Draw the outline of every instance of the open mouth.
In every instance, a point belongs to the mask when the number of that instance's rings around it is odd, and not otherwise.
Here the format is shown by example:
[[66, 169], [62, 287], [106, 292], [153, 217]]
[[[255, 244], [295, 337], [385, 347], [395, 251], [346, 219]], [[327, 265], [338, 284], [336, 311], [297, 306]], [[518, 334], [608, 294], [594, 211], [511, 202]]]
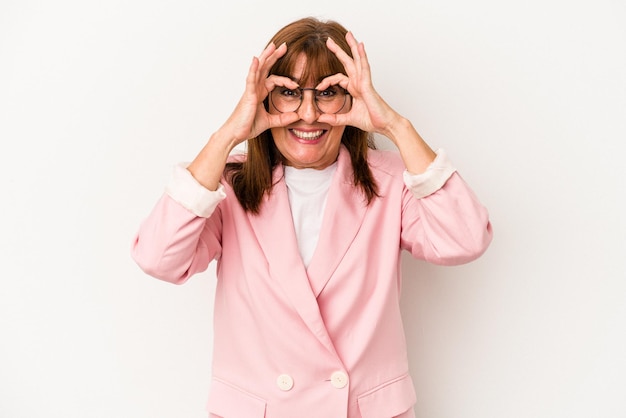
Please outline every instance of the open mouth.
[[309, 141], [313, 141], [318, 139], [327, 131], [320, 129], [321, 130], [311, 131], [303, 131], [294, 129], [290, 129], [291, 132], [297, 137], [301, 139]]

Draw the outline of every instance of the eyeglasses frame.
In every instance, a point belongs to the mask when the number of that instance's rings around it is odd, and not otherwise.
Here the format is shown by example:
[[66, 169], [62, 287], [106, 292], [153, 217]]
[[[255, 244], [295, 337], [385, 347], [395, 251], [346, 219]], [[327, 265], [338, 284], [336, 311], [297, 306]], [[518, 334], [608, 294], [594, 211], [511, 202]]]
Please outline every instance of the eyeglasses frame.
[[[321, 114], [338, 114], [342, 110], [343, 110], [347, 102], [347, 97], [351, 96], [349, 92], [341, 87], [340, 88], [345, 92], [344, 102], [340, 108], [336, 112], [330, 113], [325, 112], [320, 109], [317, 98], [316, 92], [322, 92], [325, 90], [318, 90], [314, 88], [306, 88], [296, 87], [298, 88], [288, 90], [296, 90], [300, 91], [300, 102], [298, 106], [291, 112], [297, 112], [302, 105], [304, 98], [304, 91], [310, 91], [314, 92], [313, 96], [313, 100], [316, 108]], [[272, 98], [272, 93], [277, 89], [273, 89], [269, 94], [269, 100], [274, 108], [280, 113], [291, 113], [281, 111], [278, 107], [274, 105]]]

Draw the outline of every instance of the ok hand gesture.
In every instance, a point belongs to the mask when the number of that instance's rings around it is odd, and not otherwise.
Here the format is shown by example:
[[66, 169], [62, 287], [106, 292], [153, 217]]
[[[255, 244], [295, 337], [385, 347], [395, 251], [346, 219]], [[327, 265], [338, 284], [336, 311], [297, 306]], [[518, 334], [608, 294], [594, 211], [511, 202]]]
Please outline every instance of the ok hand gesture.
[[287, 88], [297, 88], [297, 83], [287, 77], [269, 75], [270, 68], [287, 52], [287, 46], [283, 44], [277, 47], [272, 43], [265, 48], [258, 58], [253, 58], [246, 80], [244, 93], [227, 121], [212, 135], [210, 139], [200, 152], [187, 168], [194, 178], [207, 189], [216, 191], [222, 177], [228, 156], [235, 146], [247, 140], [255, 137], [270, 128], [278, 126], [284, 126], [296, 121], [299, 116], [295, 113], [271, 114], [266, 111], [263, 102], [271, 91], [277, 86], [283, 86]]
[[369, 64], [363, 43], [358, 43], [352, 34], [348, 31], [346, 38], [352, 54], [352, 58], [331, 39], [327, 39], [327, 46], [337, 57], [345, 68], [347, 75], [339, 73], [325, 78], [316, 88], [321, 91], [332, 85], [339, 85], [348, 91], [352, 97], [352, 106], [349, 112], [334, 114], [322, 114], [318, 120], [333, 125], [347, 125], [354, 126], [368, 132], [372, 132], [384, 135], [392, 141], [398, 148], [408, 171], [415, 174], [423, 172], [434, 159], [436, 155], [417, 132], [410, 122], [399, 114], [388, 105], [375, 90], [372, 83]]
[[258, 57], [254, 57], [247, 76], [244, 93], [231, 115], [221, 128], [222, 132], [227, 132], [234, 142], [233, 146], [246, 140], [257, 136], [269, 128], [287, 125], [294, 122], [299, 118], [294, 113], [276, 114], [269, 114], [262, 103], [276, 86], [283, 86], [291, 89], [298, 87], [297, 83], [287, 77], [269, 75], [270, 68], [287, 52], [287, 46], [283, 44], [277, 47], [271, 42]]
[[350, 93], [352, 100], [352, 106], [350, 112], [338, 114], [325, 114], [320, 116], [319, 121], [335, 125], [351, 125], [368, 132], [374, 132], [387, 135], [390, 125], [401, 117], [385, 102], [375, 90], [372, 83], [370, 68], [363, 43], [358, 43], [350, 31], [345, 36], [351, 50], [353, 57], [351, 57], [331, 39], [327, 39], [327, 46], [337, 57], [345, 68], [347, 75], [339, 73], [325, 78], [316, 88], [321, 91], [332, 85], [339, 85]]

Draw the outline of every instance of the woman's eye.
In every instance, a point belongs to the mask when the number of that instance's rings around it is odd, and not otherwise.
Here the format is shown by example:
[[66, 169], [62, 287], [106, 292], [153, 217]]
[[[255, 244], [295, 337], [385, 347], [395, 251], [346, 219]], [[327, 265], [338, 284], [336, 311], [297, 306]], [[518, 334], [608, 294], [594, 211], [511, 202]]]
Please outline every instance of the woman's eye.
[[291, 98], [295, 98], [299, 97], [299, 93], [297, 90], [287, 89], [282, 89], [281, 91], [281, 95], [287, 97]]
[[334, 96], [336, 94], [336, 90], [332, 87], [328, 88], [328, 89], [321, 91], [318, 92], [318, 97], [321, 97], [326, 98]]

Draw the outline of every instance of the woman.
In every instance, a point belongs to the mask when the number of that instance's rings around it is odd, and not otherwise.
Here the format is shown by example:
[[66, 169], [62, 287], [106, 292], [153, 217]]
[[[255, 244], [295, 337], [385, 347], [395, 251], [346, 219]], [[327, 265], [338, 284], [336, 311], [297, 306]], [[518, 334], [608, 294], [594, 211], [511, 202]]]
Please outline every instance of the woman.
[[[208, 407], [211, 417], [240, 418], [412, 417], [416, 398], [410, 376], [399, 304], [401, 250], [409, 250], [414, 257], [445, 266], [468, 262], [484, 253], [492, 237], [487, 212], [441, 152], [433, 152], [408, 121], [396, 112], [374, 90], [364, 46], [339, 24], [307, 18], [292, 23], [281, 29], [249, 68], [244, 94], [229, 119], [214, 134], [189, 166], [177, 166], [165, 193], [140, 228], [133, 245], [133, 258], [147, 274], [179, 285], [217, 259], [213, 371]], [[373, 150], [370, 133], [383, 134], [397, 146], [399, 152]], [[229, 156], [235, 146], [247, 140], [246, 155]]]

